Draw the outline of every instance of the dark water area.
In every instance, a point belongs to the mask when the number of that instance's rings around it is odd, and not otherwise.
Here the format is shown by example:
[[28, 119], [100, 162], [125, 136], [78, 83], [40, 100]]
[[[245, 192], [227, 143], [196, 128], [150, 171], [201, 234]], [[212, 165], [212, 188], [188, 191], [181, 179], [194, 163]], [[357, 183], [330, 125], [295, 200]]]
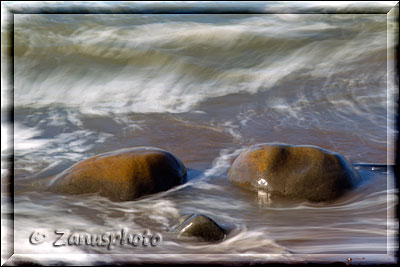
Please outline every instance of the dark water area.
[[[363, 179], [360, 186], [331, 203], [296, 202], [283, 199], [271, 199], [262, 192], [254, 192], [235, 187], [226, 178], [231, 162], [247, 147], [259, 143], [277, 142], [298, 145], [314, 145], [343, 154], [351, 163], [394, 164], [395, 149], [390, 138], [397, 132], [393, 127], [395, 92], [388, 89], [388, 62], [395, 61], [388, 56], [387, 14], [125, 14], [121, 15], [81, 14], [17, 14], [14, 21], [15, 55], [14, 124], [15, 250], [17, 254], [57, 254], [60, 261], [68, 261], [67, 255], [74, 254], [74, 260], [95, 263], [97, 254], [102, 254], [104, 261], [129, 261], [131, 253], [135, 255], [134, 261], [205, 261], [205, 253], [214, 261], [337, 261], [351, 257], [360, 262], [391, 260], [392, 242], [396, 232], [394, 211], [397, 201], [392, 168], [373, 168], [369, 165], [355, 165]], [[133, 146], [149, 146], [165, 149], [181, 159], [188, 170], [188, 182], [168, 191], [126, 202], [114, 202], [96, 195], [68, 196], [52, 194], [44, 189], [50, 178], [78, 161], [97, 154]], [[163, 234], [163, 241], [156, 247], [117, 246], [111, 249], [93, 246], [74, 246], [54, 247], [50, 241], [35, 246], [29, 243], [29, 235], [40, 228], [54, 239], [54, 229], [66, 229], [71, 232], [102, 233], [108, 231], [116, 232], [124, 228], [134, 232], [146, 230]], [[220, 243], [205, 243], [179, 239], [168, 231], [180, 215], [197, 212], [208, 216], [229, 230], [226, 238]], [[46, 263], [46, 256], [30, 257]]]

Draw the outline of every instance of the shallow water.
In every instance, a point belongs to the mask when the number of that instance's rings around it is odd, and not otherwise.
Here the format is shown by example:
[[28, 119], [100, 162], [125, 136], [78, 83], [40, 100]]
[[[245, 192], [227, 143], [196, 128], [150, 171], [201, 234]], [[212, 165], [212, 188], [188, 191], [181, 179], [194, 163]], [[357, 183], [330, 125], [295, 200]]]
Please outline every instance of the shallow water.
[[[15, 254], [80, 254], [73, 259], [96, 263], [92, 254], [105, 254], [102, 260], [123, 260], [135, 253], [135, 260], [202, 260], [237, 261], [253, 259], [262, 260], [336, 260], [335, 255], [357, 257], [372, 261], [383, 258], [392, 250], [390, 240], [395, 235], [393, 211], [397, 202], [391, 169], [357, 166], [363, 181], [358, 188], [332, 203], [313, 204], [270, 199], [261, 192], [257, 194], [233, 186], [226, 179], [227, 170], [236, 156], [246, 147], [258, 143], [272, 142], [315, 145], [343, 154], [352, 163], [393, 164], [394, 149], [388, 145], [387, 137], [393, 133], [391, 126], [392, 110], [387, 108], [394, 96], [387, 88], [387, 61], [394, 60], [387, 57], [387, 15], [371, 14], [202, 14], [46, 15], [15, 15], [15, 63], [14, 116]], [[43, 190], [49, 178], [81, 160], [97, 154], [131, 146], [151, 146], [168, 150], [181, 159], [188, 169], [188, 183], [170, 190], [134, 201], [116, 203], [95, 195], [73, 196], [54, 195]], [[111, 249], [93, 246], [71, 246], [53, 247], [56, 229], [97, 234], [120, 231], [123, 227], [132, 232], [142, 232], [146, 229], [162, 234], [163, 241], [156, 247], [115, 246]], [[225, 240], [215, 244], [179, 240], [168, 232], [179, 215], [194, 212], [205, 214], [229, 230]], [[47, 240], [38, 246], [29, 243], [30, 233], [39, 229], [47, 234]], [[44, 258], [29, 256], [40, 261]], [[201, 254], [214, 255], [203, 258]]]

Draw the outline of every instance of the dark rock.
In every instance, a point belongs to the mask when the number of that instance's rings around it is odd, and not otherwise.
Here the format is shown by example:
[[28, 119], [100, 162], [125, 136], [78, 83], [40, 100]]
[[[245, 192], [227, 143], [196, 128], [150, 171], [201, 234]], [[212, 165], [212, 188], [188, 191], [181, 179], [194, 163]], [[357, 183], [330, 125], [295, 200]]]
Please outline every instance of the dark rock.
[[145, 195], [167, 190], [186, 181], [186, 169], [182, 162], [169, 152], [160, 149], [148, 147], [136, 147], [106, 153], [95, 156], [79, 162], [75, 164], [55, 177], [48, 189], [54, 192], [65, 194], [75, 194], [98, 193], [115, 201], [120, 201], [133, 200]]
[[178, 225], [174, 228], [173, 232], [177, 234], [179, 238], [180, 237], [195, 237], [202, 241], [220, 241], [225, 237], [225, 233], [223, 229], [214, 221], [210, 218], [206, 216], [198, 214], [190, 214], [180, 218]]
[[262, 190], [273, 196], [278, 196], [289, 197], [295, 199], [305, 199], [316, 202], [333, 200], [341, 195], [348, 190], [354, 188], [361, 178], [358, 173], [344, 157], [336, 153], [331, 152], [315, 146], [295, 146], [283, 144], [260, 144], [251, 147], [240, 154], [233, 162], [228, 174], [228, 180], [239, 186], [255, 190]]

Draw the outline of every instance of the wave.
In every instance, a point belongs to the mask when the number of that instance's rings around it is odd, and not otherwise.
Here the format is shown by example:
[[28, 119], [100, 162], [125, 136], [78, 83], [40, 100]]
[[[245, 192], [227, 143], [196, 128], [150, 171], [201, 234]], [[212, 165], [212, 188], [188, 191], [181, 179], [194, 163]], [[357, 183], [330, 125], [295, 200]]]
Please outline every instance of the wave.
[[[239, 93], [253, 94], [270, 90], [280, 83], [287, 81], [322, 78], [324, 82], [338, 82], [333, 77], [340, 75], [341, 86], [348, 92], [353, 85], [363, 87], [372, 84], [374, 89], [382, 85], [382, 80], [387, 76], [380, 71], [386, 62], [386, 20], [378, 16], [346, 15], [221, 15], [218, 20], [216, 15], [196, 15], [196, 21], [190, 21], [190, 15], [168, 16], [137, 15], [133, 16], [113, 15], [110, 20], [108, 15], [20, 15], [15, 20], [15, 107], [32, 106], [37, 107], [55, 104], [78, 108], [84, 113], [170, 112], [175, 113], [191, 111], [208, 99]], [[320, 87], [322, 93], [328, 94], [332, 88], [328, 88]], [[317, 101], [313, 97], [307, 96], [306, 101]]]

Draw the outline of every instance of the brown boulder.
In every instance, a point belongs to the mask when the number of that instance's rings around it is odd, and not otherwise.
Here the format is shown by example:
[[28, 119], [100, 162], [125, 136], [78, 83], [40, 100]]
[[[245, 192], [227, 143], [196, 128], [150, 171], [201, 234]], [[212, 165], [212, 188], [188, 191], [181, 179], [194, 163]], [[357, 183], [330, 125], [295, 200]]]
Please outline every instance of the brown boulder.
[[160, 149], [148, 147], [135, 147], [101, 154], [79, 162], [75, 164], [55, 177], [48, 189], [54, 192], [65, 194], [75, 194], [98, 193], [115, 201], [120, 201], [133, 200], [141, 196], [167, 190], [186, 181], [186, 169], [182, 162], [169, 152]]
[[240, 154], [233, 162], [228, 174], [228, 180], [237, 185], [254, 190], [262, 190], [270, 194], [270, 196], [281, 196], [296, 199], [305, 199], [316, 202], [333, 200], [341, 195], [346, 191], [352, 188], [359, 182], [360, 178], [358, 173], [344, 157], [336, 153], [331, 152], [315, 146], [295, 146], [283, 144], [260, 144], [251, 147]]
[[212, 242], [219, 241], [225, 238], [225, 231], [213, 220], [205, 215], [199, 214], [193, 213], [195, 214], [186, 215], [181, 217], [177, 225], [173, 231], [180, 237], [193, 237], [201, 241]]

